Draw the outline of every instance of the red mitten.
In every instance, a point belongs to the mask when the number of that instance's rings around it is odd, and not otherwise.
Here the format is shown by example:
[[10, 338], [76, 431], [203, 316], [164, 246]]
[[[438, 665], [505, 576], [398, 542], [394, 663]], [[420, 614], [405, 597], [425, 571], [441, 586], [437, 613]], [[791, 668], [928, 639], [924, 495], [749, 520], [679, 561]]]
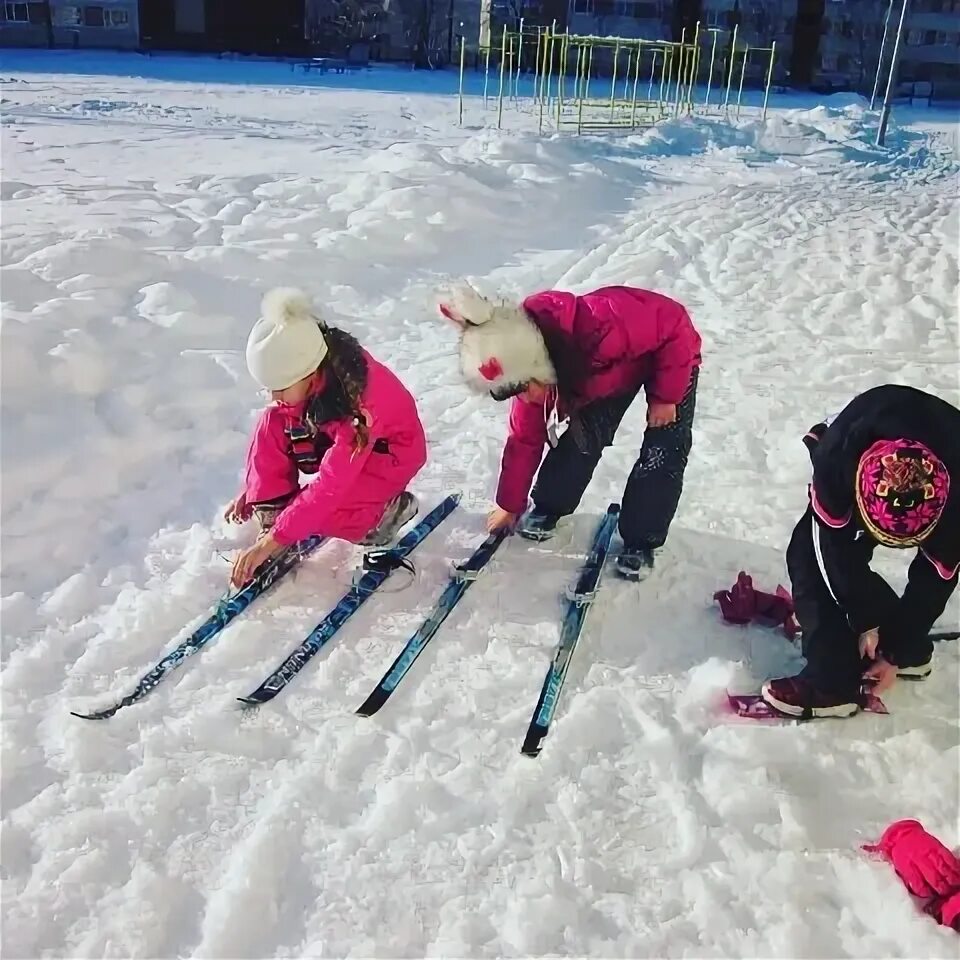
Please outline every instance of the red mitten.
[[960, 860], [938, 840], [927, 832], [917, 820], [902, 820], [894, 823], [886, 829], [878, 844], [864, 846], [865, 850], [882, 852], [892, 863], [897, 873], [911, 894], [921, 897], [944, 896], [953, 893], [960, 885]]
[[741, 570], [736, 582], [730, 590], [714, 593], [714, 599], [719, 602], [723, 618], [729, 622], [740, 624], [750, 623], [756, 612], [756, 595], [752, 583], [752, 578]]
[[960, 932], [960, 888], [948, 896], [935, 898], [926, 905], [925, 911], [932, 916], [941, 924]]

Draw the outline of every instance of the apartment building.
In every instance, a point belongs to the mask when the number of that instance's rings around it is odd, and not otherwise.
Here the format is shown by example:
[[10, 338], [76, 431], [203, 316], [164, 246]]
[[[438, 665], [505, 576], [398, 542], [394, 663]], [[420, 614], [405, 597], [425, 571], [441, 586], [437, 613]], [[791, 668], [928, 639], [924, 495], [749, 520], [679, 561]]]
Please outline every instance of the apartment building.
[[5, 0], [0, 6], [0, 45], [77, 48], [81, 47], [121, 49], [138, 47], [139, 40], [139, 13], [137, 0], [98, 0], [94, 3], [86, 3], [81, 0], [53, 0], [38, 2], [31, 0]]

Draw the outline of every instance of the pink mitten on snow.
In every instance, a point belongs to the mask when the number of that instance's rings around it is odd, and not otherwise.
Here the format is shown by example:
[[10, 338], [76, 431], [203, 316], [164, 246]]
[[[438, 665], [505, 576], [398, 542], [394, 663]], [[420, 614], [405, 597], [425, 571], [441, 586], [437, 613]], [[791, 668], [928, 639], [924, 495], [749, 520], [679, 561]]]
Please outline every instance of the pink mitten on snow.
[[889, 825], [877, 845], [865, 845], [864, 850], [882, 852], [891, 862], [910, 893], [920, 897], [945, 896], [960, 888], [960, 860], [938, 840], [926, 831], [917, 820], [902, 820]]
[[948, 896], [935, 899], [926, 907], [926, 911], [932, 915], [940, 924], [950, 927], [960, 932], [960, 888]]

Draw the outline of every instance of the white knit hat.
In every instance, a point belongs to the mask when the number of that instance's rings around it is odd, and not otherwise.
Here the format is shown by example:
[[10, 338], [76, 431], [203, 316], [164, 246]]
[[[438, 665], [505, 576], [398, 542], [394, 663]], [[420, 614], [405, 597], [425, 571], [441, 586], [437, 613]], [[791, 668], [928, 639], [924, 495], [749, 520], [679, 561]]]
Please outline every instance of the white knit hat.
[[468, 284], [464, 283], [452, 291], [440, 306], [441, 313], [459, 327], [461, 332], [460, 352], [462, 370], [468, 385], [478, 392], [489, 393], [497, 400], [505, 399], [521, 390], [533, 379], [546, 384], [557, 383], [557, 376], [542, 334], [520, 304], [495, 303], [483, 297]]
[[249, 336], [246, 349], [246, 358], [250, 375], [266, 390], [282, 390], [313, 373], [327, 355], [328, 348], [319, 323], [313, 313], [310, 301], [302, 291], [291, 288], [275, 288], [264, 296], [261, 307], [262, 317], [254, 326]]

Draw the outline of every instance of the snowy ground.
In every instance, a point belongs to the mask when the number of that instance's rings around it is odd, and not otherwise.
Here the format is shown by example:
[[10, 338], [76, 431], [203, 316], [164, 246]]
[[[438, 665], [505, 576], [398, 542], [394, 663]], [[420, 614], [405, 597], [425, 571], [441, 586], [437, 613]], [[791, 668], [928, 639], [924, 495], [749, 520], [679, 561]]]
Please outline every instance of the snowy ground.
[[[359, 78], [298, 78], [286, 66], [5, 52], [2, 209], [3, 954], [10, 957], [512, 956], [554, 954], [695, 957], [956, 957], [957, 938], [919, 913], [888, 866], [869, 861], [857, 848], [895, 818], [915, 815], [952, 847], [959, 845], [958, 644], [940, 645], [930, 682], [896, 688], [886, 699], [892, 715], [777, 728], [720, 722], [714, 706], [726, 685], [750, 690], [764, 676], [796, 667], [797, 653], [772, 631], [723, 627], [710, 597], [746, 567], [766, 587], [784, 579], [782, 552], [805, 498], [804, 428], [870, 384], [905, 381], [958, 403], [957, 128], [949, 118], [899, 112], [887, 152], [873, 148], [873, 121], [857, 106], [779, 103], [767, 121], [683, 120], [641, 135], [537, 139], [529, 118], [509, 112], [507, 132], [489, 130], [474, 98], [459, 129], [449, 80], [384, 69]], [[435, 289], [461, 275], [506, 292], [624, 282], [652, 286], [687, 302], [705, 340], [695, 447], [675, 529], [657, 576], [639, 589], [608, 581], [570, 673], [556, 728], [536, 762], [517, 753], [557, 636], [558, 601], [606, 503], [617, 498], [643, 429], [640, 403], [598, 471], [580, 515], [552, 555], [511, 541], [376, 720], [352, 714], [438, 591], [448, 566], [478, 543], [504, 431], [504, 409], [467, 395], [458, 378], [453, 333], [436, 320]], [[233, 706], [327, 610], [348, 580], [355, 550], [333, 543], [143, 702], [98, 726], [68, 716], [121, 695], [224, 590], [229, 553], [251, 537], [225, 528], [218, 511], [235, 491], [246, 435], [259, 400], [244, 370], [242, 347], [263, 291], [274, 284], [302, 284], [415, 389], [431, 440], [431, 461], [415, 488], [426, 505], [459, 488], [466, 504], [419, 552], [417, 585], [373, 600], [272, 706], [242, 717]], [[888, 556], [882, 568], [901, 579], [903, 558]]]

